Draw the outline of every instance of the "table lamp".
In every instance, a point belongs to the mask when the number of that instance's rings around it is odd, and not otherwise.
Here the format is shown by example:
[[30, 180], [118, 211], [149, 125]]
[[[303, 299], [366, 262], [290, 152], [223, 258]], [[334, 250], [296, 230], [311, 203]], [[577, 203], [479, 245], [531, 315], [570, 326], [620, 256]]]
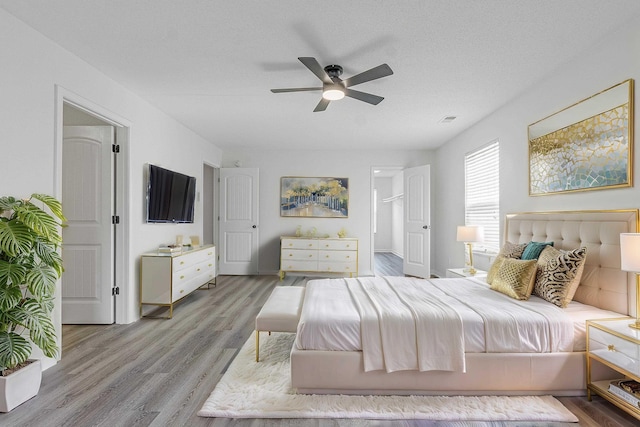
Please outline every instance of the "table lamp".
[[636, 318], [634, 322], [629, 324], [629, 326], [635, 329], [640, 329], [640, 288], [639, 284], [640, 264], [640, 233], [620, 233], [621, 270], [635, 273], [636, 295]]
[[468, 246], [469, 252], [469, 268], [468, 270], [471, 275], [475, 275], [477, 272], [473, 266], [473, 261], [472, 244], [476, 242], [482, 242], [484, 239], [484, 230], [482, 226], [457, 226], [457, 241], [464, 242]]

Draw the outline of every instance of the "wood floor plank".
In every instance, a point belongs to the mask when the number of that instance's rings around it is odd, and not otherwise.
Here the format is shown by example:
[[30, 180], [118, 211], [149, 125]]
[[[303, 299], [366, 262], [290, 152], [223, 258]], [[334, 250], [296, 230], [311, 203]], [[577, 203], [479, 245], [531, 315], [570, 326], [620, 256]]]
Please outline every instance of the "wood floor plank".
[[[176, 305], [173, 319], [147, 319], [128, 325], [64, 325], [63, 330], [63, 358], [57, 365], [44, 372], [42, 386], [38, 396], [6, 414], [0, 414], [0, 425], [44, 427], [57, 426], [123, 426], [158, 427], [171, 426], [220, 427], [287, 426], [302, 427], [419, 426], [423, 427], [446, 425], [438, 422], [310, 419], [279, 420], [259, 419], [219, 419], [198, 417], [197, 413], [239, 350], [254, 330], [255, 316], [275, 286], [304, 285], [307, 279], [300, 276], [286, 276], [282, 282], [275, 276], [222, 276], [214, 288], [197, 291]], [[564, 397], [559, 400], [579, 417], [581, 426], [635, 426], [638, 421], [597, 396], [591, 403], [583, 397]], [[522, 425], [516, 423], [446, 423], [447, 426], [509, 426]], [[397, 265], [385, 271], [384, 275], [402, 275]], [[576, 425], [559, 423], [535, 423], [537, 427]]]

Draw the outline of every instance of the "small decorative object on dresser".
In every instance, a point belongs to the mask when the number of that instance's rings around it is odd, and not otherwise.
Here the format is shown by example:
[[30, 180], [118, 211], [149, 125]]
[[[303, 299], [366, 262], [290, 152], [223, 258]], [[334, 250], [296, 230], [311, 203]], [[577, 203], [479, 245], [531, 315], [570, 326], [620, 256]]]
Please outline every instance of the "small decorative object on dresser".
[[172, 317], [174, 304], [197, 289], [216, 280], [216, 263], [215, 246], [207, 245], [199, 248], [195, 248], [175, 253], [159, 251], [143, 254], [141, 260], [140, 313], [143, 317], [143, 305], [165, 306], [169, 308], [168, 318]]
[[281, 238], [280, 275], [281, 281], [285, 276], [286, 272], [311, 272], [334, 273], [349, 273], [350, 277], [358, 274], [358, 239], [352, 238], [303, 238], [282, 236]]
[[[640, 396], [634, 393], [632, 387], [640, 381], [640, 330], [629, 327], [629, 318], [590, 320], [586, 321], [587, 329], [587, 390], [589, 401], [592, 393], [596, 393], [633, 416], [640, 419], [640, 408], [637, 403]], [[622, 380], [609, 378], [604, 380], [592, 381], [592, 373], [602, 365], [611, 368], [626, 378]]]

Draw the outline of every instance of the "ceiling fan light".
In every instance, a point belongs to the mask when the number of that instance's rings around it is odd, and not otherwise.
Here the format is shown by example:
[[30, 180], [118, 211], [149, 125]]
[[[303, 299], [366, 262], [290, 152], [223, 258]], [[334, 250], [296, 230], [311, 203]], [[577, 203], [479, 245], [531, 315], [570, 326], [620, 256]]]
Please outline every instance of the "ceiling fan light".
[[332, 101], [339, 100], [345, 97], [345, 93], [342, 90], [334, 88], [330, 88], [332, 89], [328, 89], [324, 90], [322, 96], [324, 99]]

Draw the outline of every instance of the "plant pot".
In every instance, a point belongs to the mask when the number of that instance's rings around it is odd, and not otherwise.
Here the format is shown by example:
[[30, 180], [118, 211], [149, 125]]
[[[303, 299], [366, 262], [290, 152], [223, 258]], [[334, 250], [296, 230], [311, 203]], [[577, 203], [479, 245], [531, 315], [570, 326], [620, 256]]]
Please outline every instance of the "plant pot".
[[41, 364], [40, 360], [33, 360], [30, 364], [19, 370], [5, 377], [0, 377], [0, 412], [9, 412], [14, 408], [37, 395], [40, 387], [42, 375]]

